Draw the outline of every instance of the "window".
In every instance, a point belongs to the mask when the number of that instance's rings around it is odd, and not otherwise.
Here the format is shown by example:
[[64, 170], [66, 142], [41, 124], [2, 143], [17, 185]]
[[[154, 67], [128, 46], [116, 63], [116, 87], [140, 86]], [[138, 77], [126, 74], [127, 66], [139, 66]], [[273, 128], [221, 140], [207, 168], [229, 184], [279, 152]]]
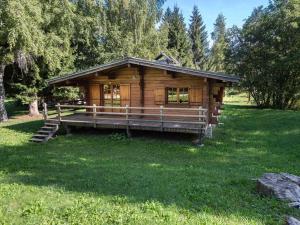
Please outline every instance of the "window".
[[167, 103], [170, 104], [185, 104], [189, 103], [189, 89], [187, 88], [167, 88]]
[[105, 84], [104, 86], [103, 84], [104, 100], [104, 106], [120, 106], [120, 85], [118, 84]]

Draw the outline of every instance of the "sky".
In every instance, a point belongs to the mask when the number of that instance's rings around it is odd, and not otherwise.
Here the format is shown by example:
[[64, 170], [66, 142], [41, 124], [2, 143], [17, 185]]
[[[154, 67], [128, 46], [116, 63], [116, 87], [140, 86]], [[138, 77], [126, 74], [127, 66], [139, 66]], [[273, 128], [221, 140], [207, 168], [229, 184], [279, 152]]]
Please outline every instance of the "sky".
[[227, 27], [232, 27], [232, 25], [236, 25], [240, 27], [242, 26], [244, 21], [247, 17], [251, 15], [252, 10], [256, 7], [262, 5], [267, 7], [269, 0], [167, 0], [164, 6], [164, 10], [168, 7], [173, 8], [175, 4], [180, 8], [185, 18], [186, 25], [187, 23], [188, 25], [192, 11], [194, 5], [197, 5], [202, 16], [208, 32], [209, 36], [213, 30], [213, 25], [219, 13], [223, 13], [226, 18]]

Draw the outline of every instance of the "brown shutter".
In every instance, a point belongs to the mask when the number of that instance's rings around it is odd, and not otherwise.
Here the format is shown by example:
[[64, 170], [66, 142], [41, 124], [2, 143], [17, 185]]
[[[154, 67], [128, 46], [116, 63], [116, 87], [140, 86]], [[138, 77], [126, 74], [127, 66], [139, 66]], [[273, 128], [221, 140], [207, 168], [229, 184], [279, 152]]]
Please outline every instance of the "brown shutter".
[[199, 87], [192, 87], [191, 89], [190, 87], [189, 95], [190, 95], [189, 97], [190, 105], [202, 105], [202, 101], [203, 97], [202, 95], [203, 89]]
[[165, 103], [165, 89], [163, 88], [157, 88], [159, 89], [155, 89], [155, 94], [154, 92], [155, 96], [155, 104], [159, 104], [162, 105]]
[[120, 94], [121, 102], [121, 106], [126, 106], [126, 105], [130, 106], [130, 84], [121, 84], [120, 87]]

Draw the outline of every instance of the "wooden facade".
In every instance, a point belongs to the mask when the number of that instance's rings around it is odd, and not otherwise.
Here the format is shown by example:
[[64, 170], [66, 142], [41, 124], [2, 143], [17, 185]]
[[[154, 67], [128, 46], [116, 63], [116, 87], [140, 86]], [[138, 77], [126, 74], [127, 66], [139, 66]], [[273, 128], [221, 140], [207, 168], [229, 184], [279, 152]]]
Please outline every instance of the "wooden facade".
[[[87, 113], [93, 112], [95, 117], [104, 113], [115, 116], [119, 115], [126, 116], [126, 120], [129, 121], [128, 116], [138, 115], [138, 118], [148, 120], [152, 117], [159, 116], [159, 111], [163, 109], [167, 116], [178, 115], [178, 118], [172, 118], [179, 120], [176, 126], [184, 121], [197, 121], [204, 116], [197, 117], [203, 108], [205, 112], [205, 122], [206, 126], [211, 123], [217, 123], [218, 109], [222, 103], [226, 84], [239, 81], [238, 79], [227, 75], [209, 72], [205, 72], [157, 62], [133, 58], [123, 60], [93, 68], [66, 76], [61, 78], [56, 78], [49, 80], [49, 84], [64, 86], [75, 86], [80, 87], [84, 92]], [[180, 116], [184, 109], [194, 109], [200, 110], [185, 110], [184, 117]], [[73, 124], [75, 119], [80, 117], [72, 117]], [[125, 109], [129, 110], [125, 115]]]
[[[207, 78], [191, 76], [187, 74], [179, 73], [171, 73], [165, 70], [149, 68], [142, 68], [130, 66], [131, 67], [121, 68], [113, 72], [113, 77], [109, 72], [105, 73], [97, 74], [92, 75], [84, 79], [77, 81], [77, 85], [84, 87], [87, 105], [91, 105], [104, 106], [104, 85], [119, 85], [120, 95], [120, 106], [143, 107], [159, 107], [162, 105], [166, 107], [191, 108], [202, 106], [204, 108], [209, 109], [209, 115], [211, 116], [215, 109], [219, 107], [223, 100], [224, 90], [226, 83]], [[188, 88], [188, 103], [172, 103], [168, 102], [168, 88]]]

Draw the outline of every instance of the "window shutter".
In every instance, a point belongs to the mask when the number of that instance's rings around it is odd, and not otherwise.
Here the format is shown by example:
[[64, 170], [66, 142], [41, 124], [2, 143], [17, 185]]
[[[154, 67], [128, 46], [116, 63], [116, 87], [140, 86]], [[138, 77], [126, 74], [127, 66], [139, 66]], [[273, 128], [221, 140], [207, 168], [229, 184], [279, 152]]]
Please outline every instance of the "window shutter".
[[126, 105], [130, 106], [130, 84], [121, 84], [120, 87], [120, 92], [121, 106], [126, 106]]
[[203, 97], [202, 95], [203, 89], [199, 87], [192, 87], [194, 88], [190, 88], [190, 95], [189, 97], [190, 101], [190, 105], [202, 105], [202, 101]]
[[158, 104], [163, 105], [165, 102], [165, 89], [163, 88], [157, 88], [159, 89], [155, 89], [155, 104]]

